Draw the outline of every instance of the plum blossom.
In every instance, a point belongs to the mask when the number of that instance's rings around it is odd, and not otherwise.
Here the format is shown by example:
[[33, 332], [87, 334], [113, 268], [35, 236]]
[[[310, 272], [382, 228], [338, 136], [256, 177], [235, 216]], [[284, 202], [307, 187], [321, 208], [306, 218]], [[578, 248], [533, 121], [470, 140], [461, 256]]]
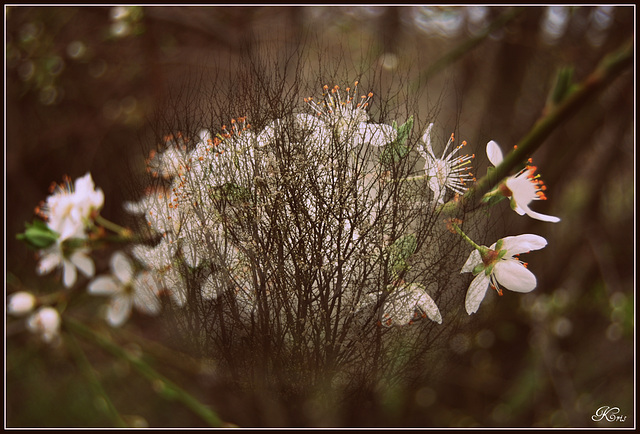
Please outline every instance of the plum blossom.
[[87, 277], [92, 277], [95, 272], [95, 267], [93, 261], [88, 255], [90, 249], [84, 248], [72, 249], [63, 245], [64, 244], [59, 238], [53, 245], [44, 250], [40, 251], [41, 259], [37, 267], [37, 271], [40, 275], [49, 273], [56, 268], [61, 267], [63, 271], [63, 282], [65, 287], [69, 288], [73, 286], [77, 279], [77, 272], [76, 268], [82, 272]]
[[[428, 318], [441, 325], [442, 318], [438, 308], [434, 301], [426, 291], [423, 286], [417, 283], [412, 283], [393, 288], [388, 296], [385, 300], [382, 309], [382, 323], [385, 327], [411, 325], [416, 320], [420, 318]], [[370, 305], [375, 303], [379, 297], [377, 293], [370, 294], [361, 301], [357, 310], [359, 310], [366, 305]]]
[[112, 257], [110, 263], [112, 275], [100, 276], [93, 280], [88, 287], [88, 292], [95, 295], [102, 295], [111, 297], [106, 313], [106, 319], [114, 328], [123, 324], [130, 315], [133, 307], [145, 314], [154, 315], [160, 312], [161, 304], [158, 297], [159, 287], [153, 274], [147, 271], [135, 273], [133, 265], [129, 259], [121, 252], [116, 252]]
[[449, 147], [454, 141], [454, 134], [451, 135], [446, 145], [441, 158], [436, 157], [431, 145], [431, 130], [434, 123], [430, 123], [425, 132], [418, 150], [425, 160], [425, 175], [428, 179], [429, 188], [434, 192], [434, 201], [440, 204], [444, 204], [444, 198], [446, 187], [455, 193], [462, 194], [467, 190], [465, 183], [475, 181], [474, 175], [468, 171], [472, 168], [469, 165], [471, 160], [475, 155], [456, 156], [459, 150], [466, 145], [465, 141], [447, 154]]
[[59, 333], [61, 322], [60, 315], [56, 309], [48, 306], [42, 307], [36, 312], [29, 317], [26, 324], [28, 329], [32, 332], [40, 335], [46, 343], [54, 343], [59, 337]]
[[77, 179], [72, 186], [70, 178], [66, 177], [63, 184], [52, 184], [52, 193], [40, 207], [36, 208], [37, 213], [44, 218], [50, 228], [59, 234], [62, 241], [71, 238], [86, 238], [85, 229], [91, 219], [93, 213], [99, 211], [104, 203], [104, 195], [101, 189], [96, 189], [90, 173], [82, 177]]
[[349, 86], [344, 91], [344, 97], [341, 93], [338, 85], [334, 86], [331, 90], [326, 84], [323, 88], [323, 100], [317, 104], [312, 97], [303, 99], [315, 112], [316, 117], [304, 114], [297, 115], [296, 121], [304, 128], [312, 131], [311, 137], [320, 144], [328, 143], [332, 137], [336, 137], [340, 144], [347, 144], [347, 150], [362, 144], [367, 144], [378, 147], [383, 146], [397, 139], [397, 132], [392, 126], [384, 124], [369, 123], [369, 116], [366, 110], [373, 95], [369, 93], [361, 96], [359, 101], [355, 101], [358, 83], [356, 80], [353, 92]]
[[476, 312], [485, 296], [489, 285], [502, 295], [500, 284], [511, 291], [525, 293], [532, 291], [537, 286], [536, 276], [526, 268], [527, 264], [519, 260], [518, 255], [527, 252], [544, 248], [548, 242], [543, 237], [532, 234], [524, 234], [522, 235], [505, 237], [499, 240], [488, 248], [483, 248], [482, 254], [478, 249], [473, 249], [460, 273], [471, 272], [476, 276], [470, 284], [466, 297], [465, 303], [466, 311], [470, 315]]
[[[529, 208], [529, 204], [534, 200], [547, 200], [544, 191], [547, 189], [539, 175], [534, 174], [537, 168], [534, 166], [528, 165], [515, 175], [508, 177], [497, 190], [511, 200], [511, 208], [520, 215], [526, 214], [532, 218], [543, 221], [552, 222], [559, 222], [560, 218], [535, 212]], [[490, 162], [496, 167], [503, 161], [503, 154], [498, 144], [492, 140], [487, 143], [486, 151]]]

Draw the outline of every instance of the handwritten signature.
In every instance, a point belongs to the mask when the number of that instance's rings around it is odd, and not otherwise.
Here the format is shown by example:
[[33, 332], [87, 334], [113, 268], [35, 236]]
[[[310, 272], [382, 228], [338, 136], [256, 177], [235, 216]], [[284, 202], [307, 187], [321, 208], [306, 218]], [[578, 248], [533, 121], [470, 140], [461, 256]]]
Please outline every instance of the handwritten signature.
[[601, 406], [595, 413], [591, 418], [594, 422], [602, 421], [603, 419], [609, 422], [625, 422], [627, 415], [619, 415], [620, 411], [619, 407]]

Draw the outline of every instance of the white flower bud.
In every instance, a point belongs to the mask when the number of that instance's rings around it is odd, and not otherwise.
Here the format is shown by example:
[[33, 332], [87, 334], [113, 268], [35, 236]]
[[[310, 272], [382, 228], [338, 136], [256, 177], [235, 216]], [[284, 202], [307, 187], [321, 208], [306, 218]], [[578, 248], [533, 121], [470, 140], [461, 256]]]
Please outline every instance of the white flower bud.
[[35, 305], [36, 301], [35, 297], [31, 294], [25, 291], [21, 291], [11, 295], [8, 303], [7, 310], [8, 313], [15, 316], [22, 316], [32, 311]]
[[40, 309], [28, 319], [27, 324], [28, 329], [34, 333], [39, 333], [45, 342], [50, 343], [56, 338], [58, 337], [60, 325], [60, 317], [56, 309], [45, 306]]

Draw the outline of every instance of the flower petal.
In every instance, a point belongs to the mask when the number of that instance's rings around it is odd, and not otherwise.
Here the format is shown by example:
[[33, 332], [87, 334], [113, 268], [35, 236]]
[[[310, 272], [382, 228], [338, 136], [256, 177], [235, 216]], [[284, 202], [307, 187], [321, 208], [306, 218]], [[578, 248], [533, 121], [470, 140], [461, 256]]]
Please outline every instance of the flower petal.
[[503, 242], [502, 249], [507, 251], [506, 256], [511, 257], [522, 253], [526, 253], [533, 250], [538, 250], [544, 248], [547, 244], [547, 240], [540, 236], [533, 234], [523, 234], [516, 236], [509, 236], [502, 239]]
[[514, 259], [506, 259], [498, 262], [494, 268], [494, 274], [499, 283], [508, 289], [512, 291], [524, 293], [532, 291], [537, 286], [536, 278], [534, 274], [518, 261]]
[[43, 275], [41, 274], [46, 274], [50, 272], [59, 265], [62, 260], [61, 254], [57, 254], [56, 252], [52, 252], [48, 253], [45, 253], [38, 265], [37, 270], [38, 274]]
[[465, 302], [466, 311], [470, 315], [477, 311], [486, 294], [490, 281], [490, 277], [483, 272], [475, 277], [471, 283], [467, 292]]
[[93, 260], [82, 251], [76, 251], [71, 255], [70, 260], [76, 268], [77, 267], [86, 277], [92, 277], [95, 273], [95, 268]]
[[541, 221], [551, 222], [556, 223], [560, 221], [561, 219], [557, 217], [538, 213], [532, 210], [526, 206], [522, 206], [522, 211], [530, 217]]
[[437, 177], [434, 176], [429, 179], [428, 183], [431, 190], [433, 191], [434, 195], [434, 202], [437, 202], [441, 204], [444, 204], [444, 195]]
[[150, 272], [142, 272], [135, 277], [134, 282], [134, 291], [133, 301], [136, 308], [140, 311], [146, 314], [153, 315], [159, 313], [161, 306], [158, 296], [158, 289], [157, 284]]
[[423, 146], [418, 148], [419, 151], [424, 158], [429, 162], [429, 157], [436, 159], [436, 158], [431, 145], [431, 130], [434, 124], [430, 123], [422, 137]]
[[359, 126], [359, 131], [362, 135], [364, 143], [367, 143], [372, 146], [381, 147], [395, 140], [397, 136], [397, 131], [392, 126], [384, 124], [371, 124], [361, 123]]
[[119, 281], [124, 284], [128, 284], [132, 279], [134, 274], [133, 267], [129, 259], [123, 253], [118, 251], [114, 253], [111, 259], [111, 266], [113, 273]]
[[427, 315], [427, 317], [438, 324], [442, 324], [442, 317], [440, 312], [434, 300], [425, 292], [420, 296], [417, 306]]
[[117, 283], [111, 276], [100, 276], [95, 279], [91, 281], [87, 288], [89, 293], [95, 295], [101, 295], [110, 296], [122, 292], [122, 286]]
[[463, 266], [461, 270], [461, 273], [470, 272], [472, 272], [475, 267], [481, 263], [482, 263], [482, 260], [480, 254], [477, 249], [474, 249], [469, 256], [467, 260]]
[[77, 273], [76, 268], [72, 262], [68, 260], [64, 259], [63, 262], [63, 283], [66, 288], [70, 288], [75, 282], [77, 278]]
[[125, 294], [121, 294], [112, 298], [106, 312], [106, 318], [110, 325], [114, 327], [117, 327], [123, 324], [129, 317], [131, 312], [132, 302], [131, 297]]
[[487, 143], [486, 150], [487, 156], [489, 160], [494, 166], [498, 166], [503, 160], [503, 155], [500, 146], [494, 141], [492, 140]]

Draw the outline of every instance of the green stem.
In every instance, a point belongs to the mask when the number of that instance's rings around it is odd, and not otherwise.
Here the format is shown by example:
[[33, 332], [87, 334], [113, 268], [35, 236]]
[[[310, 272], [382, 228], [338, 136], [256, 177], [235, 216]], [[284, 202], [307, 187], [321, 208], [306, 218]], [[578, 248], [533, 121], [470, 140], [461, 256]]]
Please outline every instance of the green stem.
[[450, 201], [445, 208], [449, 214], [458, 214], [466, 206], [474, 203], [477, 198], [489, 191], [510, 173], [515, 168], [523, 165], [534, 151], [538, 149], [554, 130], [558, 126], [580, 110], [587, 102], [593, 98], [627, 68], [633, 64], [634, 54], [634, 47], [633, 40], [630, 40], [618, 50], [606, 56], [583, 82], [575, 86], [572, 92], [556, 105], [550, 107], [534, 125], [526, 136], [518, 142], [514, 151], [506, 155], [503, 161], [494, 170], [490, 171], [465, 193], [459, 202]]
[[489, 249], [485, 248], [487, 247], [481, 246], [479, 245], [469, 238], [456, 223], [452, 222], [451, 221], [451, 225], [458, 234], [468, 243], [482, 254]]
[[132, 235], [131, 230], [123, 227], [106, 219], [99, 214], [95, 218], [96, 223], [97, 223], [105, 228], [110, 230], [127, 239], [131, 238]]
[[228, 426], [219, 417], [218, 415], [192, 395], [156, 371], [139, 357], [132, 354], [116, 344], [106, 337], [96, 332], [77, 321], [69, 318], [65, 318], [65, 326], [71, 331], [96, 344], [116, 357], [125, 360], [133, 366], [139, 373], [150, 381], [154, 388], [163, 398], [180, 402], [196, 414], [203, 420], [212, 427], [219, 427]]

